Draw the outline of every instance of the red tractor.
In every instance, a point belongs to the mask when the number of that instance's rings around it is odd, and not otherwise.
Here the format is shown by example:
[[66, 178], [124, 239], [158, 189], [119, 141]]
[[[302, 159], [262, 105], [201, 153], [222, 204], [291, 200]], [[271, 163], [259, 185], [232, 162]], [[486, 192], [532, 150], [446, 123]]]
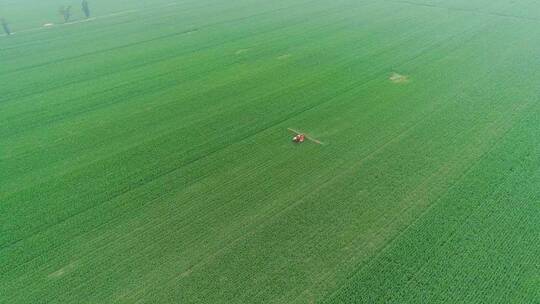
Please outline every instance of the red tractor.
[[304, 142], [306, 138], [304, 134], [297, 134], [297, 135], [292, 138], [294, 139], [292, 139], [294, 143], [302, 143]]
[[293, 143], [302, 143], [308, 140], [314, 143], [319, 145], [323, 145], [323, 142], [320, 141], [306, 134], [290, 128], [288, 128], [289, 131], [295, 134], [295, 135], [292, 139]]

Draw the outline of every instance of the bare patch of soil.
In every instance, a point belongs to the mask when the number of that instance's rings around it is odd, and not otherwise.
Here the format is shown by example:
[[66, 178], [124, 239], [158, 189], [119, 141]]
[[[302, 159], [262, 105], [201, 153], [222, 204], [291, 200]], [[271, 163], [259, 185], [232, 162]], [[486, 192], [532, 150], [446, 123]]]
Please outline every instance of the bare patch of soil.
[[249, 51], [251, 49], [240, 49], [239, 51], [238, 49], [235, 53], [236, 55], [240, 55], [245, 53]]
[[401, 84], [401, 83], [405, 83], [409, 82], [409, 77], [405, 75], [403, 75], [399, 74], [395, 72], [391, 74], [389, 80], [394, 83]]
[[73, 270], [76, 266], [74, 262], [73, 262], [69, 264], [48, 275], [49, 278], [57, 278], [61, 277], [67, 273], [68, 273]]
[[281, 55], [276, 58], [279, 60], [285, 60], [291, 57], [293, 55], [289, 54], [283, 54], [285, 55]]

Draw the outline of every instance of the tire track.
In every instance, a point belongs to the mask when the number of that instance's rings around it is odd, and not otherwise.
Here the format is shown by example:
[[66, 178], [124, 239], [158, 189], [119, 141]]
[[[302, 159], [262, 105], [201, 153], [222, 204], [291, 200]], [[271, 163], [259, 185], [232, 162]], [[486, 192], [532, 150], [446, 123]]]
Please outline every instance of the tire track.
[[[153, 88], [150, 90], [145, 89], [145, 93], [147, 92], [152, 93], [170, 89], [183, 85], [189, 82], [192, 78], [197, 77], [218, 71], [223, 69], [225, 66], [219, 66], [199, 73], [191, 74], [190, 79], [180, 82], [174, 82], [170, 84], [159, 87]], [[99, 92], [99, 94], [103, 94], [121, 89], [122, 88], [128, 88], [132, 86], [137, 87], [135, 84], [145, 83], [146, 79], [140, 79], [135, 81], [127, 83], [125, 82], [117, 86]], [[105, 102], [107, 103], [96, 104], [77, 112], [75, 116], [87, 113], [113, 105], [118, 104], [118, 102]], [[126, 71], [125, 70], [120, 71], [99, 76], [95, 78], [91, 78], [81, 81], [82, 83], [111, 76], [112, 75], [122, 73]], [[166, 77], [174, 74], [178, 72], [178, 70], [173, 70], [171, 71], [157, 74], [152, 76], [154, 78]], [[64, 116], [49, 121], [48, 124], [66, 120], [74, 117], [74, 115]], [[172, 59], [180, 58], [182, 56], [178, 56], [150, 63], [147, 65], [159, 64]], [[243, 61], [243, 58], [240, 57], [225, 67], [230, 67]], [[30, 131], [27, 129], [17, 131], [19, 132], [10, 133], [9, 137]], [[70, 99], [66, 100], [66, 103], [68, 103], [79, 100], [80, 98]], [[122, 98], [128, 103], [129, 98]], [[200, 50], [210, 49], [213, 47], [209, 47]], [[314, 30], [320, 29], [319, 27]], [[133, 70], [131, 68], [127, 70]], [[299, 23], [294, 26], [301, 24]], [[138, 69], [139, 67], [133, 69]], [[141, 67], [147, 66], [145, 65]]]
[[[28, 66], [19, 69], [8, 71], [2, 74], [7, 75], [50, 65], [72, 60], [80, 59], [86, 57], [132, 47], [157, 41], [190, 33], [225, 24], [248, 20], [270, 14], [276, 13], [280, 11], [286, 10], [306, 4], [296, 4], [288, 7], [273, 9], [249, 16], [226, 20], [203, 26], [184, 30], [147, 39], [125, 44], [111, 48], [98, 50], [81, 54], [79, 55], [56, 59], [56, 60]], [[307, 3], [317, 2], [322, 0], [309, 0]], [[134, 11], [140, 11], [139, 9]]]
[[[127, 68], [122, 70], [110, 73], [104, 73], [96, 77], [81, 79], [48, 87], [44, 89], [20, 95], [16, 95], [16, 93], [12, 93], [13, 96], [6, 98], [0, 98], [0, 105], [10, 102], [14, 102], [18, 99], [26, 98], [45, 93], [49, 91], [63, 88], [66, 86], [82, 84], [89, 81], [96, 80], [131, 71], [148, 66], [194, 53], [237, 42], [250, 37], [255, 37], [252, 35], [249, 34], [219, 43], [213, 44], [172, 55], [165, 56], [162, 58], [156, 60], [146, 61], [143, 63], [131, 65]], [[283, 26], [260, 32], [255, 36], [261, 36], [269, 33], [276, 32], [285, 28], [298, 25], [310, 20], [312, 18], [306, 18], [301, 21], [296, 23]], [[103, 52], [112, 51], [124, 48], [124, 46], [121, 46], [109, 49]], [[329, 10], [320, 10], [321, 15], [327, 14]], [[176, 33], [166, 35], [173, 37], [180, 34]], [[197, 29], [197, 31], [205, 29], [201, 27]], [[162, 39], [171, 38], [169, 36]], [[98, 50], [97, 53], [103, 53]], [[133, 45], [137, 45], [137, 43], [133, 43]], [[311, 0], [314, 1], [321, 1], [319, 0]], [[180, 33], [185, 33], [185, 30]]]
[[540, 18], [534, 17], [519, 16], [515, 15], [499, 13], [493, 13], [484, 11], [477, 9], [469, 9], [454, 7], [449, 7], [441, 5], [432, 4], [401, 0], [383, 0], [384, 2], [388, 2], [400, 4], [404, 4], [414, 6], [433, 8], [439, 9], [443, 9], [451, 11], [464, 12], [479, 15], [494, 17], [504, 18], [509, 19], [513, 19], [525, 21], [529, 21], [540, 22]]

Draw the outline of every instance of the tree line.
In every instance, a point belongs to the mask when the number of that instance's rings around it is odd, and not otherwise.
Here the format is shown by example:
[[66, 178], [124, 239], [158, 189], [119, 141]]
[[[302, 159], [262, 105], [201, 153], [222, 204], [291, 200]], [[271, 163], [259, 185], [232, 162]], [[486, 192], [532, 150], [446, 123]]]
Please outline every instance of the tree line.
[[[72, 16], [72, 7], [70, 6], [63, 6], [59, 8], [59, 13], [62, 17], [65, 24], [66, 23], [70, 21]], [[91, 17], [91, 13], [89, 4], [87, 0], [82, 0], [81, 5], [81, 9], [84, 15], [87, 19]], [[10, 26], [8, 22], [4, 17], [0, 18], [0, 22], [4, 31], [6, 35], [10, 35], [13, 33]]]

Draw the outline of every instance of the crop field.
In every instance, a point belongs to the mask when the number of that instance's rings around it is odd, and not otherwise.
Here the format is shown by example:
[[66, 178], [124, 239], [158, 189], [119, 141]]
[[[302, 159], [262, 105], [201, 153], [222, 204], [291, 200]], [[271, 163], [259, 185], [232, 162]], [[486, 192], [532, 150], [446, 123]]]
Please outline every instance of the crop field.
[[[91, 19], [84, 19], [78, 0], [0, 0], [0, 17], [4, 17], [14, 34], [0, 36], [0, 304], [67, 303], [326, 303], [540, 303], [540, 2], [525, 0], [90, 0]], [[322, 142], [293, 143], [290, 129], [298, 130]], [[72, 5], [73, 15], [66, 24], [58, 13], [60, 5]]]

